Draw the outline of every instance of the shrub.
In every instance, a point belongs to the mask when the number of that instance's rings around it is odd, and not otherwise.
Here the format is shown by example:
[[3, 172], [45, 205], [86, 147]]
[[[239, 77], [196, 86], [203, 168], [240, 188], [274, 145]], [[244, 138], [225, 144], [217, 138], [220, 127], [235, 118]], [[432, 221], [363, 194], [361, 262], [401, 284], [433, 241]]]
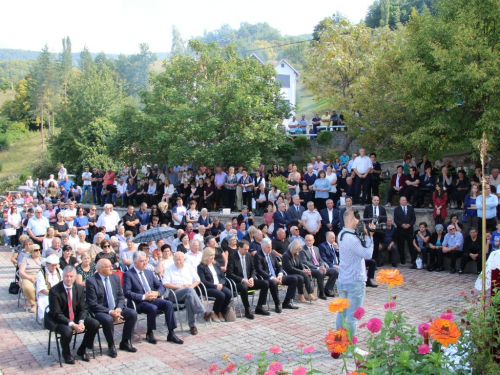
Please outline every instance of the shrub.
[[309, 147], [310, 147], [310, 140], [305, 136], [298, 136], [294, 138], [293, 143], [298, 150], [303, 150]]
[[327, 131], [323, 131], [318, 134], [317, 138], [316, 138], [319, 145], [326, 146], [330, 145], [332, 140], [333, 140], [334, 136], [333, 132]]
[[288, 190], [286, 178], [282, 176], [277, 176], [279, 177], [274, 177], [270, 178], [270, 180], [271, 184], [276, 186], [282, 193], [284, 193]]

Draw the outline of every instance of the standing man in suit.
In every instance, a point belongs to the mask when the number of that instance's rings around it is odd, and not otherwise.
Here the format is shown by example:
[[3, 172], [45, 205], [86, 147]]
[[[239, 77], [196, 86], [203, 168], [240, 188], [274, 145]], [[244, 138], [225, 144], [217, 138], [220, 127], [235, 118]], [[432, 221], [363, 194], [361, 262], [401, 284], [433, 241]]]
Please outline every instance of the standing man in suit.
[[56, 331], [61, 336], [60, 340], [63, 358], [67, 364], [75, 364], [75, 360], [71, 353], [70, 347], [73, 331], [80, 333], [85, 332], [82, 343], [77, 351], [77, 355], [85, 362], [89, 362], [90, 359], [85, 349], [92, 349], [95, 336], [99, 328], [99, 322], [87, 316], [87, 312], [84, 299], [84, 291], [83, 287], [75, 283], [76, 275], [76, 271], [74, 267], [69, 265], [64, 268], [63, 275], [63, 280], [51, 288], [48, 295], [50, 311], [45, 316], [44, 322], [45, 328]]
[[338, 245], [335, 241], [336, 236], [334, 232], [330, 231], [326, 233], [326, 241], [319, 245], [319, 252], [321, 257], [330, 268], [334, 268], [338, 270], [339, 266], [338, 249], [339, 251]]
[[108, 344], [108, 355], [112, 358], [117, 358], [117, 353], [114, 341], [114, 324], [125, 321], [123, 329], [122, 339], [119, 346], [120, 350], [136, 353], [137, 349], [133, 347], [131, 341], [133, 330], [137, 320], [137, 313], [135, 310], [125, 307], [124, 296], [119, 276], [112, 272], [112, 263], [107, 259], [100, 259], [96, 266], [97, 272], [86, 281], [86, 298], [89, 311], [93, 313], [95, 318], [99, 321], [102, 326], [105, 337]]
[[125, 297], [130, 301], [134, 301], [136, 305], [136, 309], [137, 313], [143, 313], [147, 314], [147, 329], [146, 338], [149, 343], [154, 344], [158, 343], [153, 333], [156, 328], [156, 317], [158, 310], [164, 311], [166, 324], [169, 332], [167, 336], [167, 341], [177, 344], [184, 344], [175, 334], [173, 330], [177, 327], [172, 302], [165, 300], [160, 297], [165, 293], [165, 288], [158, 279], [154, 276], [153, 272], [147, 269], [148, 257], [143, 251], [137, 251], [133, 257], [134, 267], [130, 268], [124, 275], [123, 286]]
[[[338, 276], [338, 270], [335, 268], [329, 268], [327, 263], [322, 259], [318, 248], [314, 246], [314, 236], [309, 234], [305, 236], [306, 245], [299, 254], [303, 265], [306, 265], [311, 271], [311, 276], [317, 279], [318, 289], [318, 298], [325, 300], [329, 297], [334, 297], [333, 289]], [[325, 275], [329, 277], [325, 286], [324, 282]]]
[[[237, 243], [238, 251], [234, 252], [229, 258], [227, 270], [227, 277], [232, 279], [235, 283], [245, 309], [245, 317], [249, 319], [254, 319], [254, 314], [251, 312], [248, 297], [248, 291], [251, 289], [260, 289], [260, 293], [257, 306], [256, 305], [255, 314], [267, 316], [271, 314], [263, 308], [267, 301], [267, 295], [269, 287], [268, 281], [256, 279], [256, 274], [253, 262], [253, 258], [251, 254], [249, 254], [249, 243], [243, 239]], [[282, 211], [284, 215], [284, 209]]]
[[284, 229], [286, 232], [289, 221], [287, 218], [285, 211], [286, 206], [285, 203], [279, 203], [277, 211], [273, 214], [274, 228], [273, 233], [273, 237], [276, 237], [276, 232], [280, 229]]
[[297, 226], [300, 230], [302, 227], [301, 217], [305, 210], [305, 209], [300, 203], [300, 198], [298, 194], [297, 194], [292, 197], [293, 205], [290, 206], [286, 212], [286, 216], [289, 221], [290, 226]]
[[[262, 249], [258, 253], [254, 255], [253, 260], [256, 272], [260, 276], [269, 282], [269, 286], [275, 305], [275, 310], [277, 313], [281, 313], [282, 309], [298, 309], [298, 307], [293, 306], [291, 303], [295, 295], [295, 291], [298, 285], [300, 290], [302, 290], [303, 279], [300, 277], [300, 286], [298, 277], [294, 275], [283, 275], [282, 268], [276, 255], [272, 251], [272, 241], [268, 238], [262, 239]], [[288, 285], [287, 293], [283, 302], [282, 307], [280, 304], [278, 286], [281, 285]]]
[[339, 213], [338, 209], [334, 208], [334, 203], [332, 199], [328, 199], [326, 202], [326, 207], [320, 211], [321, 221], [320, 242], [324, 242], [326, 237], [326, 233], [330, 231], [337, 233], [339, 232], [338, 223], [339, 225]]
[[[375, 194], [372, 199], [372, 205], [366, 206], [364, 210], [363, 219], [373, 219], [375, 224], [382, 223], [386, 223], [387, 219], [386, 212], [385, 208], [380, 206], [380, 198]], [[373, 252], [372, 259], [376, 261], [379, 267], [383, 265], [383, 263], [379, 256], [378, 250], [384, 234], [377, 232], [373, 234], [374, 249]]]
[[[411, 250], [413, 245], [413, 227], [416, 221], [415, 213], [413, 208], [407, 204], [407, 200], [405, 196], [400, 196], [400, 206], [396, 207], [394, 211], [394, 220], [397, 227], [397, 245], [400, 256], [401, 265], [405, 265], [405, 257], [404, 246], [406, 241], [409, 250]], [[411, 259], [412, 263], [412, 268], [415, 267], [416, 269], [415, 259]]]
[[393, 220], [391, 216], [387, 216], [387, 227], [382, 235], [382, 239], [378, 249], [382, 252], [378, 255], [381, 259], [383, 256], [383, 252], [387, 250], [387, 251], [391, 252], [392, 267], [397, 267], [397, 253], [398, 249], [396, 244], [397, 242], [397, 229], [393, 224]]

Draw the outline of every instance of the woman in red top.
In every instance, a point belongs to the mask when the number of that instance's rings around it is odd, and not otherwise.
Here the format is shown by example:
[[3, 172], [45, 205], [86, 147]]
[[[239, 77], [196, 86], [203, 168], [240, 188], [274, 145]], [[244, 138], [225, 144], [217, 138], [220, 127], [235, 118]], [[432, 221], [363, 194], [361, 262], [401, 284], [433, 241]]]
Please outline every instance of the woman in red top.
[[448, 197], [445, 191], [444, 191], [441, 183], [437, 183], [436, 187], [432, 197], [434, 206], [433, 215], [436, 224], [443, 224], [445, 219], [447, 215], [446, 205], [448, 200]]

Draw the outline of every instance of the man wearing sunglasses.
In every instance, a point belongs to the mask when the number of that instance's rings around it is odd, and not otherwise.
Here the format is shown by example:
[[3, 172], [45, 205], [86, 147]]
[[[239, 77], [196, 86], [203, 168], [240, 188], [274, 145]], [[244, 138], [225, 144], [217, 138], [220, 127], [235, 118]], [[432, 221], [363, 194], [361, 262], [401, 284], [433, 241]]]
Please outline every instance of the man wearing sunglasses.
[[28, 222], [27, 227], [27, 232], [29, 236], [33, 241], [33, 242], [41, 247], [44, 238], [47, 232], [47, 230], [50, 226], [48, 219], [42, 215], [43, 212], [41, 207], [37, 207], [35, 210], [35, 216], [31, 217]]

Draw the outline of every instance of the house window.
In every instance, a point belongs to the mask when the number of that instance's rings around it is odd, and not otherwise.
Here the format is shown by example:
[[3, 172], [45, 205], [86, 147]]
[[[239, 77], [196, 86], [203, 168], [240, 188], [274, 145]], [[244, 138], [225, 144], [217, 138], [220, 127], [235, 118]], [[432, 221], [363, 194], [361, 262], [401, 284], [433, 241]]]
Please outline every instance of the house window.
[[277, 80], [281, 83], [281, 87], [284, 88], [290, 88], [290, 76], [288, 75], [277, 75]]
[[285, 66], [285, 64], [283, 62], [281, 65], [281, 68], [284, 68]]

